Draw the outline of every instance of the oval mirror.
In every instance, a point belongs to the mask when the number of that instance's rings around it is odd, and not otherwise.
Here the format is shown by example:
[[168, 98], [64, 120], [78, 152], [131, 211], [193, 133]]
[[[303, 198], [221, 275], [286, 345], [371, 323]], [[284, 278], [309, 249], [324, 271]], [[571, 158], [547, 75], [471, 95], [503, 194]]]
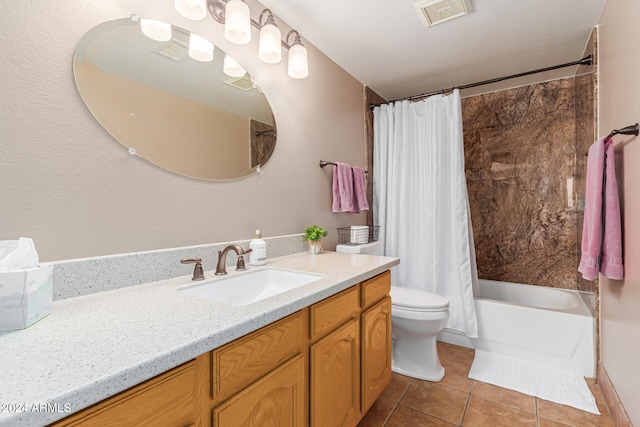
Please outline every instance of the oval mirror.
[[[76, 84], [85, 104], [103, 127], [131, 152], [164, 169], [190, 177], [209, 180], [224, 180], [242, 177], [250, 174], [265, 164], [275, 148], [276, 136], [275, 122], [271, 108], [266, 98], [248, 73], [222, 50], [178, 27], [137, 18], [121, 19], [101, 24], [92, 29], [81, 39], [74, 54], [73, 67]], [[143, 24], [148, 26], [143, 34]]]

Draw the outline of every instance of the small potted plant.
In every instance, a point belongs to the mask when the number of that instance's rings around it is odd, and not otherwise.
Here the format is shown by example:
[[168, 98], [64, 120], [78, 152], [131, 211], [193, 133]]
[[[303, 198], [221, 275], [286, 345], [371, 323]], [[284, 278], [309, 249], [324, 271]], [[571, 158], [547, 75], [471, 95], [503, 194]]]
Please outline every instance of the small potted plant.
[[327, 230], [314, 224], [309, 226], [305, 228], [303, 238], [309, 245], [309, 252], [312, 254], [319, 254], [322, 250], [322, 238], [328, 235]]

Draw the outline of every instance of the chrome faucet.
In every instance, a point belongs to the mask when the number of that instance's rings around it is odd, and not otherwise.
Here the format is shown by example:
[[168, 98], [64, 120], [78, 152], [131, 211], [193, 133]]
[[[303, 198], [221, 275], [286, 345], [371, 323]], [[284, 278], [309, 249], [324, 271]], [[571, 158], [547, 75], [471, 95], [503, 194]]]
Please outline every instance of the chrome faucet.
[[227, 275], [226, 266], [226, 260], [228, 252], [232, 249], [237, 255], [237, 259], [236, 270], [246, 270], [244, 258], [244, 255], [252, 251], [252, 249], [245, 250], [241, 247], [237, 245], [229, 245], [222, 251], [218, 251], [218, 260], [216, 268], [215, 275]]

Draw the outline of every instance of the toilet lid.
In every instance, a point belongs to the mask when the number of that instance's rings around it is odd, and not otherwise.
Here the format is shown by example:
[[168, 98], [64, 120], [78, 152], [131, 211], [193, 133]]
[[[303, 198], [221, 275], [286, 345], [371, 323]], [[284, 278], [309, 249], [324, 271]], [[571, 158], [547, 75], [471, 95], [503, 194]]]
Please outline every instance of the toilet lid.
[[449, 300], [442, 296], [421, 290], [405, 288], [392, 285], [390, 293], [392, 301], [392, 305], [400, 306], [415, 309], [430, 309], [445, 308], [449, 306]]

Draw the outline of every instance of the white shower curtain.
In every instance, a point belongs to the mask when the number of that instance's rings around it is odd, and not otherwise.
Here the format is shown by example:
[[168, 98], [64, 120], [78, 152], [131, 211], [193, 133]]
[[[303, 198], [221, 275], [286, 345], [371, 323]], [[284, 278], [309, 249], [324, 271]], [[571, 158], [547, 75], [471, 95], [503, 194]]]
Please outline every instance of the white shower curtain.
[[433, 96], [419, 102], [400, 101], [393, 104], [387, 104], [374, 108], [374, 223], [381, 226], [379, 237], [383, 244], [385, 255], [400, 257], [401, 263], [392, 272], [392, 285], [424, 290], [447, 297], [450, 301], [450, 316], [446, 327], [460, 331], [471, 337], [477, 337], [477, 325], [473, 297], [477, 291], [478, 281], [464, 166], [464, 154], [460, 94], [456, 89], [451, 96]]

